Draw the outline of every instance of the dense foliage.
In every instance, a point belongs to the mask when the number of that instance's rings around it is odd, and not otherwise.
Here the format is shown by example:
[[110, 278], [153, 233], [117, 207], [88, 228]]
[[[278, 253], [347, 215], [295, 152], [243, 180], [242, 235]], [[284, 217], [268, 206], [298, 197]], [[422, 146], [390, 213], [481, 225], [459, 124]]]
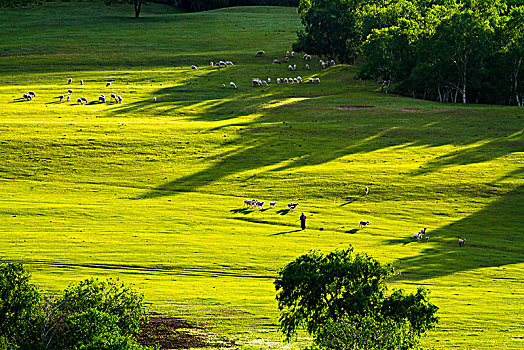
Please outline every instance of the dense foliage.
[[366, 60], [359, 73], [360, 78], [380, 80], [388, 93], [392, 84], [395, 91], [419, 98], [430, 99], [446, 102], [511, 104], [523, 106], [524, 92], [524, 73], [521, 68], [524, 55], [524, 7], [522, 1], [494, 1], [466, 0], [459, 2], [452, 0], [329, 0], [302, 0], [298, 11], [305, 29], [299, 33], [293, 49], [336, 59], [341, 62], [351, 63], [357, 55], [362, 54]]
[[140, 350], [145, 348], [138, 344], [133, 337], [139, 331], [139, 327], [145, 316], [143, 302], [143, 296], [137, 293], [130, 287], [118, 281], [90, 279], [70, 285], [61, 295], [54, 298], [43, 298], [34, 285], [29, 283], [29, 276], [21, 264], [1, 264], [0, 269], [0, 349], [57, 349]]
[[280, 319], [281, 329], [288, 340], [296, 333], [299, 328], [303, 328], [314, 337], [317, 345], [327, 349], [413, 349], [419, 342], [420, 336], [435, 325], [438, 320], [435, 314], [439, 309], [428, 301], [426, 291], [422, 288], [413, 294], [406, 294], [400, 289], [388, 295], [386, 281], [394, 273], [390, 264], [382, 264], [367, 254], [354, 254], [351, 247], [346, 250], [333, 252], [325, 255], [315, 252], [302, 255], [279, 271], [279, 276], [275, 283], [279, 308], [281, 312]]

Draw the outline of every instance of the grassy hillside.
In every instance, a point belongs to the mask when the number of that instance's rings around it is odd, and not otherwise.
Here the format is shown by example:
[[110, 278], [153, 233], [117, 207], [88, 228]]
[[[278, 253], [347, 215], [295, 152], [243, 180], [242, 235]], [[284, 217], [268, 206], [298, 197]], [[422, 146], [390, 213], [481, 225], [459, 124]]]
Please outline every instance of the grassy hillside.
[[[524, 108], [441, 104], [379, 94], [376, 84], [355, 80], [356, 67], [339, 65], [320, 72], [315, 57], [308, 72], [300, 58], [293, 59], [297, 72], [270, 63], [290, 48], [300, 24], [294, 9], [257, 7], [232, 8], [195, 14], [167, 12], [156, 6], [146, 6], [143, 20], [134, 21], [131, 7], [107, 8], [98, 4], [57, 3], [22, 9], [2, 9], [0, 22], [0, 259], [24, 261], [40, 288], [53, 293], [71, 282], [91, 276], [116, 277], [135, 283], [155, 311], [188, 318], [254, 348], [280, 347], [273, 279], [279, 267], [311, 249], [331, 250], [351, 245], [397, 267], [402, 273], [391, 284], [412, 291], [421, 285], [430, 288], [433, 302], [440, 307], [441, 324], [423, 342], [438, 349], [518, 349], [524, 347]], [[273, 84], [265, 88], [251, 88], [251, 78], [297, 77], [322, 79], [320, 84]], [[76, 105], [76, 99], [84, 95], [90, 102], [113, 93], [123, 96], [123, 103]], [[242, 209], [244, 199], [278, 201], [277, 208], [259, 210]], [[412, 234], [427, 226], [430, 242], [412, 242]], [[226, 69], [209, 68], [209, 61], [230, 60], [236, 64]], [[308, 230], [299, 231], [298, 218], [302, 210], [308, 217]], [[57, 100], [70, 88], [74, 91], [70, 103]], [[31, 89], [37, 98], [26, 102], [20, 97]], [[301, 202], [296, 211], [285, 210], [286, 202]], [[370, 220], [369, 228], [358, 229], [358, 220]], [[457, 236], [468, 238], [466, 246], [459, 249]], [[253, 56], [261, 48], [268, 54], [263, 59]], [[233, 81], [239, 89], [220, 87]], [[365, 197], [364, 186], [371, 188]]]

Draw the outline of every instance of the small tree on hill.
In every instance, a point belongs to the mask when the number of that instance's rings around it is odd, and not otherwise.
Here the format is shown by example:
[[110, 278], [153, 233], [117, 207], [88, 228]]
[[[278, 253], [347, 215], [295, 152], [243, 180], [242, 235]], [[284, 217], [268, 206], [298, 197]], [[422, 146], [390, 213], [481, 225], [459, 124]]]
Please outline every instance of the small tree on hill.
[[437, 323], [438, 319], [435, 315], [438, 308], [427, 300], [427, 291], [421, 288], [415, 294], [406, 294], [399, 289], [388, 296], [386, 281], [394, 273], [390, 264], [382, 264], [367, 254], [354, 254], [351, 247], [346, 250], [333, 252], [326, 255], [315, 252], [302, 255], [279, 271], [279, 276], [275, 282], [278, 305], [281, 313], [279, 319], [282, 332], [288, 341], [301, 327], [313, 336], [317, 345], [326, 349], [412, 349], [418, 345], [420, 336]]
[[104, 0], [104, 1], [108, 6], [110, 5], [126, 3], [133, 4], [134, 8], [135, 16], [135, 18], [139, 18], [140, 13], [141, 11], [142, 5], [146, 3], [149, 0]]

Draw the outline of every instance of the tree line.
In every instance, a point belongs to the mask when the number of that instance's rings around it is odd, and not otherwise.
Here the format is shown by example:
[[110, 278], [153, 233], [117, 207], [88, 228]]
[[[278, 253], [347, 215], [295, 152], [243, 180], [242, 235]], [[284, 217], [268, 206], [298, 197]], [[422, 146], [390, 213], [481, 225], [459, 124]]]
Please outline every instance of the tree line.
[[524, 73], [521, 68], [524, 55], [524, 0], [518, 0], [363, 0], [301, 0], [298, 9], [304, 28], [298, 35], [297, 41], [293, 46], [294, 50], [336, 59], [342, 63], [352, 63], [358, 56], [363, 58], [358, 78], [378, 80], [382, 85], [383, 92], [388, 93], [392, 91], [417, 98], [428, 99], [446, 102], [505, 104], [522, 106], [524, 102]]

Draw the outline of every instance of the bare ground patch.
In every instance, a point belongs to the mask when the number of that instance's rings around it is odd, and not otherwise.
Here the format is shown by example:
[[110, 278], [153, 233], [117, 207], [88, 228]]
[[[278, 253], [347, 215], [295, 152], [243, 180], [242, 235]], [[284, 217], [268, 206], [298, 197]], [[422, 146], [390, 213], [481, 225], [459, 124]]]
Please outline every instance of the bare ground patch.
[[352, 110], [369, 109], [374, 109], [375, 107], [376, 106], [358, 105], [338, 105], [340, 106], [335, 106], [335, 109], [340, 110]]
[[136, 337], [138, 342], [142, 345], [152, 346], [159, 345], [161, 349], [179, 349], [202, 348], [207, 348], [211, 347], [218, 348], [230, 348], [236, 345], [234, 341], [209, 333], [203, 328], [181, 319], [169, 317], [160, 317], [156, 316], [150, 318], [149, 323], [141, 325], [141, 333]]

